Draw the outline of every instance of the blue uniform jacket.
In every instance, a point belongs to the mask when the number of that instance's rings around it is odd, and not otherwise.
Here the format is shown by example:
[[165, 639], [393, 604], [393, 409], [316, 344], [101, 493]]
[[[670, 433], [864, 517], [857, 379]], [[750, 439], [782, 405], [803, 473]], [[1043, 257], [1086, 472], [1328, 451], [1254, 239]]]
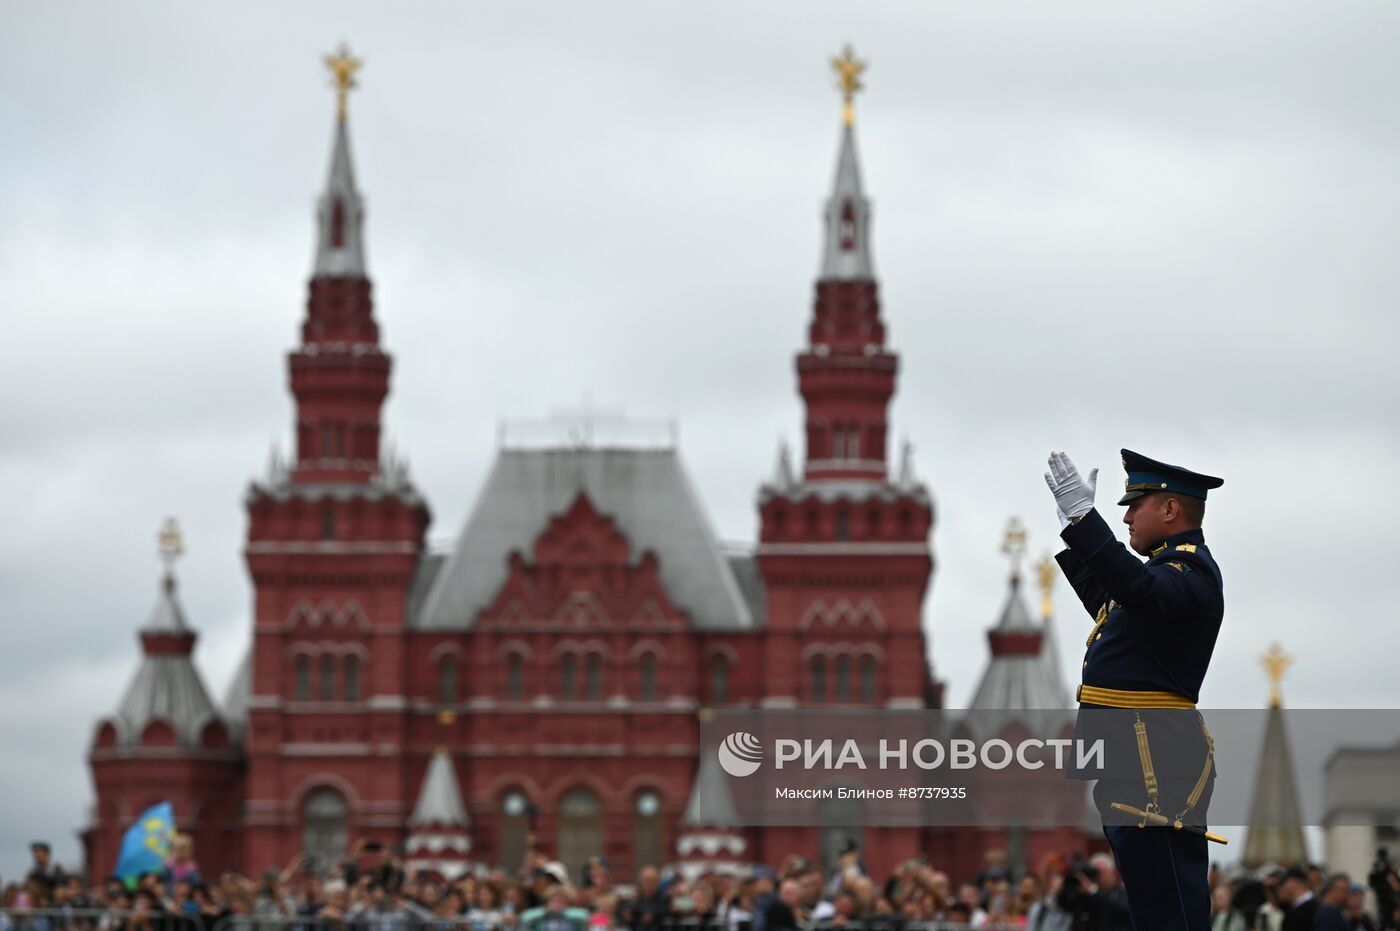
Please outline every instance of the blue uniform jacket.
[[1055, 557], [1091, 617], [1107, 608], [1106, 620], [1085, 652], [1081, 682], [1102, 688], [1172, 692], [1197, 703], [1223, 617], [1223, 588], [1220, 570], [1209, 552], [1200, 529], [1187, 530], [1166, 539], [1145, 564], [1118, 541], [1096, 510], [1064, 529], [1061, 535], [1068, 547]]
[[[1104, 614], [1104, 623], [1090, 633], [1082, 669], [1083, 684], [1118, 690], [1166, 691], [1197, 702], [1223, 617], [1222, 578], [1199, 529], [1184, 531], [1162, 542], [1145, 564], [1118, 541], [1097, 511], [1092, 511], [1078, 522], [1065, 528], [1061, 536], [1069, 547], [1055, 558], [1092, 618]], [[1181, 782], [1183, 795], [1199, 774], [1207, 753], [1199, 714], [1189, 711], [1155, 710], [1144, 713], [1158, 777]], [[1141, 786], [1142, 773], [1132, 729], [1135, 712], [1103, 709], [1081, 702], [1075, 737], [1088, 743], [1102, 738], [1106, 746], [1105, 766], [1099, 770], [1072, 770], [1071, 778], [1124, 779]]]

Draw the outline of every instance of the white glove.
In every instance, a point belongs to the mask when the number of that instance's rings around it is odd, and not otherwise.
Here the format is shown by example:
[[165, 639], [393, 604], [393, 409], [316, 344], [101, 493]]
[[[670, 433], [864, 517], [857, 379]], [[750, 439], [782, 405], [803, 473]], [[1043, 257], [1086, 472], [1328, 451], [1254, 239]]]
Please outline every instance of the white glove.
[[1052, 452], [1049, 457], [1050, 472], [1045, 473], [1045, 480], [1056, 501], [1057, 513], [1063, 530], [1071, 521], [1084, 516], [1094, 507], [1094, 496], [1096, 491], [1097, 469], [1092, 469], [1087, 484], [1081, 477], [1073, 463], [1064, 452]]

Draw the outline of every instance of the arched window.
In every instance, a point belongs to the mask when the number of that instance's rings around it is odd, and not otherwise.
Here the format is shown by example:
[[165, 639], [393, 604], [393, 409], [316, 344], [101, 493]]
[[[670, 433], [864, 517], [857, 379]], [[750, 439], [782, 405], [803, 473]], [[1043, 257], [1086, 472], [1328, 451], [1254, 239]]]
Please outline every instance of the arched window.
[[294, 696], [296, 701], [308, 701], [310, 697], [310, 659], [304, 655], [298, 655], [294, 661]]
[[844, 510], [836, 512], [835, 523], [835, 532], [836, 540], [841, 541], [848, 540], [850, 535], [850, 522], [849, 513]]
[[558, 851], [559, 858], [568, 870], [570, 875], [576, 877], [581, 875], [583, 867], [589, 858], [602, 855], [602, 806], [597, 796], [587, 788], [579, 787], [568, 792], [561, 800], [559, 814]]
[[834, 700], [839, 703], [847, 703], [851, 701], [851, 660], [846, 654], [837, 657], [834, 663]]
[[523, 659], [519, 653], [510, 653], [507, 659], [506, 670], [506, 696], [511, 700], [518, 701], [524, 699], [524, 678]]
[[826, 692], [827, 666], [825, 657], [815, 656], [811, 664], [811, 700], [818, 703], [826, 701]]
[[651, 701], [656, 699], [656, 684], [657, 660], [654, 654], [646, 653], [641, 657], [640, 666], [640, 698], [644, 701]]
[[327, 788], [314, 789], [306, 798], [302, 810], [302, 847], [309, 859], [321, 864], [335, 864], [345, 857], [347, 850], [348, 831], [347, 826], [347, 807], [344, 799], [337, 791]]
[[833, 430], [832, 437], [832, 458], [838, 460], [844, 458], [845, 454], [844, 435], [841, 426], [837, 425]]
[[519, 789], [511, 789], [502, 796], [498, 823], [497, 856], [498, 865], [512, 873], [521, 867], [526, 853], [526, 841], [530, 826], [528, 798]]
[[647, 789], [638, 793], [634, 799], [632, 842], [633, 866], [635, 872], [646, 866], [662, 866], [662, 845], [661, 800], [659, 795], [655, 790]]
[[561, 698], [572, 701], [576, 696], [577, 682], [576, 657], [572, 654], [565, 654], [561, 659]]
[[358, 656], [352, 655], [347, 655], [344, 661], [343, 680], [343, 692], [344, 700], [348, 702], [354, 702], [359, 700], [359, 689], [360, 667]]
[[457, 661], [454, 656], [446, 655], [439, 660], [439, 701], [443, 703], [456, 703], [458, 691], [457, 676]]
[[321, 701], [333, 701], [335, 694], [335, 661], [333, 656], [323, 655], [320, 660], [320, 671], [319, 696]]
[[727, 700], [727, 692], [729, 669], [728, 659], [722, 655], [715, 655], [711, 662], [711, 704], [724, 704]]
[[332, 540], [335, 536], [335, 518], [334, 511], [328, 507], [322, 511], [321, 518], [321, 534], [323, 540]]
[[876, 676], [877, 668], [875, 658], [866, 654], [861, 660], [860, 669], [860, 701], [865, 704], [873, 704], [876, 699]]
[[847, 456], [851, 459], [859, 459], [861, 448], [861, 431], [859, 425], [853, 424], [849, 426], [849, 431], [847, 443]]
[[601, 700], [602, 696], [602, 666], [601, 657], [595, 653], [591, 653], [586, 656], [585, 667], [585, 692], [587, 699], [594, 701]]

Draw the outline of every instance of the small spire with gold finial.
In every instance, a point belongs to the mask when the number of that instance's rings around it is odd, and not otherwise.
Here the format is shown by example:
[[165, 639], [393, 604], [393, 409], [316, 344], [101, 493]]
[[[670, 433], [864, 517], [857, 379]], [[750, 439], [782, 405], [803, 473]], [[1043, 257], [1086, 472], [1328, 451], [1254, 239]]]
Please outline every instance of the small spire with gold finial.
[[857, 59], [850, 44], [846, 44], [840, 56], [831, 58], [831, 64], [838, 77], [837, 85], [843, 96], [843, 121], [846, 126], [854, 125], [854, 95], [865, 88], [860, 79], [867, 66], [867, 62]]
[[1009, 519], [1007, 527], [1004, 533], [1001, 550], [1011, 560], [1011, 581], [1018, 586], [1021, 579], [1020, 564], [1026, 549], [1027, 532], [1025, 527], [1018, 517], [1013, 516]]
[[1279, 644], [1275, 642], [1271, 644], [1269, 650], [1260, 657], [1260, 661], [1270, 681], [1270, 707], [1275, 708], [1281, 707], [1281, 682], [1288, 667], [1293, 664], [1293, 657], [1283, 652]]
[[168, 587], [173, 582], [174, 578], [174, 562], [184, 553], [183, 539], [177, 520], [173, 517], [167, 517], [158, 532], [158, 548], [160, 557], [164, 566], [164, 579]]
[[1053, 592], [1055, 579], [1057, 575], [1057, 565], [1047, 553], [1036, 565], [1037, 576], [1041, 595], [1040, 608], [1042, 620], [1049, 621], [1053, 614]]
[[363, 65], [363, 61], [353, 56], [347, 44], [343, 42], [334, 54], [325, 56], [324, 61], [331, 73], [333, 85], [337, 92], [337, 113], [339, 121], [344, 122], [346, 118], [348, 92], [357, 86], [354, 73]]

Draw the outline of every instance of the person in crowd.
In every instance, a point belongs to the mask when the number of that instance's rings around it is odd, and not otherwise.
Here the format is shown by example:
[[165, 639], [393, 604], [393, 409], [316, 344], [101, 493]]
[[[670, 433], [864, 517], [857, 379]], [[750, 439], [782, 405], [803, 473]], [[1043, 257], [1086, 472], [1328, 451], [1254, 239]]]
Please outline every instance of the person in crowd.
[[556, 885], [547, 891], [545, 904], [538, 908], [527, 910], [520, 918], [520, 927], [525, 931], [586, 931], [591, 916], [588, 910], [571, 905], [572, 891], [562, 885]]
[[633, 929], [644, 929], [658, 927], [670, 910], [668, 899], [661, 887], [659, 870], [654, 866], [644, 866], [638, 873], [636, 896], [622, 905], [618, 916], [620, 924]]
[[766, 910], [764, 923], [767, 931], [796, 931], [800, 928], [798, 912], [801, 899], [801, 884], [795, 879], [785, 879], [779, 888], [777, 899], [769, 904]]
[[469, 931], [491, 931], [505, 923], [501, 907], [502, 897], [498, 886], [491, 883], [480, 883], [476, 890], [476, 899], [466, 914], [465, 921]]
[[1285, 908], [1281, 931], [1310, 931], [1314, 930], [1319, 903], [1314, 894], [1308, 871], [1299, 867], [1294, 867], [1287, 870], [1277, 885], [1278, 898]]
[[174, 836], [171, 843], [171, 853], [165, 864], [164, 884], [168, 893], [173, 890], [174, 884], [184, 882], [192, 885], [203, 882], [203, 876], [195, 856], [193, 839], [189, 834], [179, 833]]
[[1064, 888], [1065, 876], [1058, 864], [1053, 864], [1047, 868], [1043, 891], [1027, 908], [1027, 928], [1031, 931], [1070, 931], [1073, 921], [1072, 915], [1060, 902], [1060, 897]]
[[53, 885], [57, 868], [52, 859], [51, 848], [47, 841], [40, 840], [30, 842], [31, 866], [26, 876], [26, 883], [37, 879], [47, 885]]

